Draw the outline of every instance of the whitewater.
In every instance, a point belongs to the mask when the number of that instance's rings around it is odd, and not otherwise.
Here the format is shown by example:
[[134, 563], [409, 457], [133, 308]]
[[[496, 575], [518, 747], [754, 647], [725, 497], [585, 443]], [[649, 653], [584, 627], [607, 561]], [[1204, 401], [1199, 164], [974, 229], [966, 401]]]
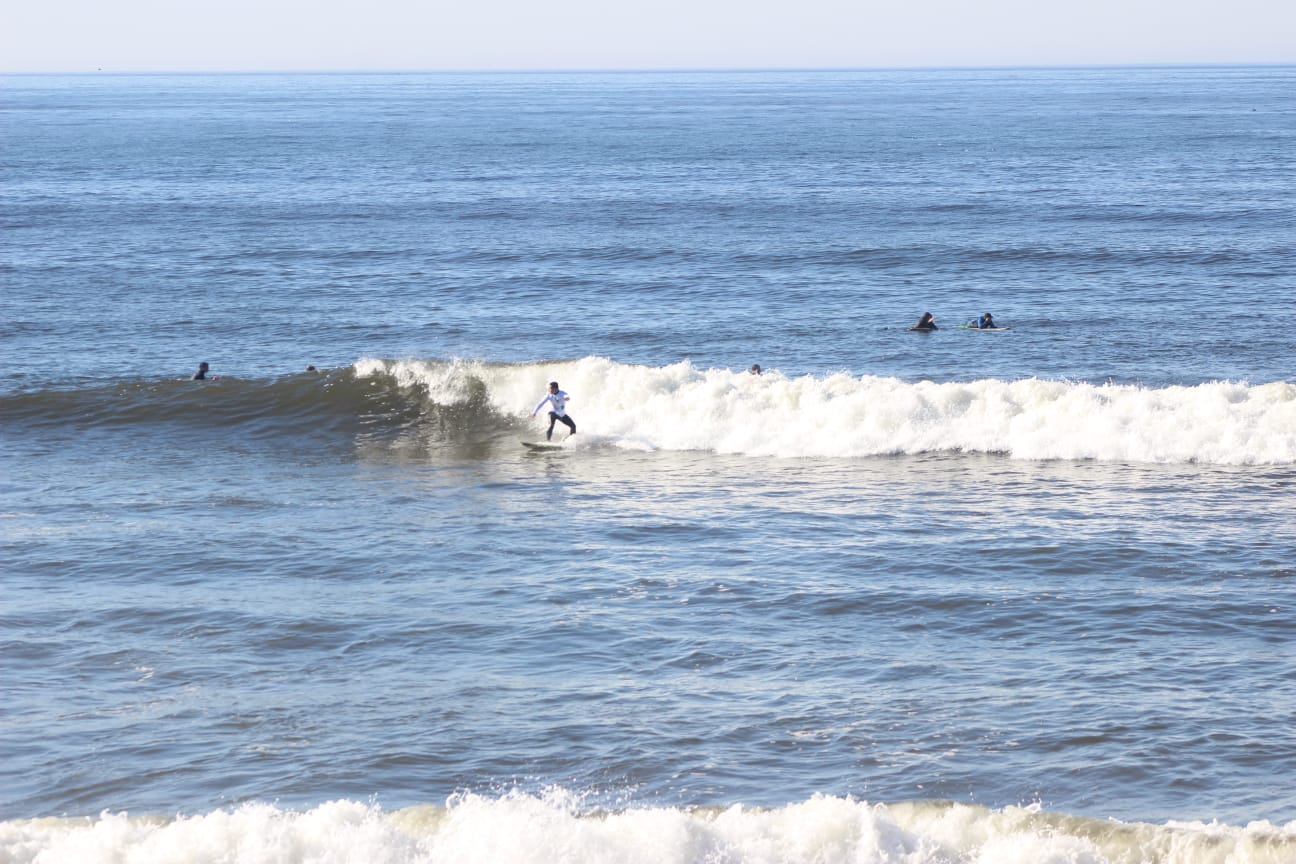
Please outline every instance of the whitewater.
[[1252, 386], [1241, 382], [1209, 382], [1194, 386], [1148, 387], [1043, 380], [936, 382], [850, 374], [786, 376], [774, 369], [759, 375], [722, 369], [697, 369], [689, 361], [658, 368], [619, 364], [602, 357], [540, 366], [424, 361], [361, 360], [353, 368], [360, 379], [391, 380], [435, 406], [448, 407], [483, 400], [499, 418], [515, 417], [552, 375], [578, 400], [570, 408], [590, 418], [571, 447], [607, 446], [653, 450], [692, 450], [782, 458], [846, 458], [938, 452], [1002, 454], [1013, 458], [1282, 465], [1296, 463], [1296, 387], [1284, 381]]
[[194, 817], [132, 819], [123, 814], [76, 820], [43, 820], [0, 825], [0, 841], [9, 851], [5, 861], [23, 864], [52, 861], [201, 864], [306, 861], [321, 864], [361, 861], [383, 864], [518, 862], [522, 864], [621, 862], [628, 864], [774, 864], [797, 861], [818, 864], [1140, 864], [1285, 864], [1296, 854], [1296, 822], [1280, 827], [1262, 821], [1243, 827], [1199, 823], [1151, 825], [1080, 819], [1042, 812], [1036, 807], [1013, 807], [1000, 811], [954, 803], [872, 805], [848, 799], [820, 797], [772, 810], [738, 807], [701, 810], [650, 808], [616, 811], [586, 811], [572, 794], [554, 789], [543, 795], [455, 796], [444, 807], [422, 806], [391, 812], [355, 801], [331, 801], [304, 813], [287, 812], [263, 803]]

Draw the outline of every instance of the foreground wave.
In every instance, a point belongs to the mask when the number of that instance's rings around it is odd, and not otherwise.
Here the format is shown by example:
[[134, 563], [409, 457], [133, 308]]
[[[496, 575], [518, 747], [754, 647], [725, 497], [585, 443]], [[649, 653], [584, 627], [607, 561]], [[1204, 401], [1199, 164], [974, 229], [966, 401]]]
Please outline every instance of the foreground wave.
[[786, 376], [774, 370], [761, 376], [724, 369], [700, 369], [687, 362], [658, 367], [632, 365], [591, 357], [545, 364], [502, 364], [470, 361], [365, 359], [325, 375], [294, 375], [268, 381], [141, 382], [9, 395], [0, 400], [4, 415], [16, 421], [77, 427], [174, 423], [210, 427], [234, 426], [254, 436], [297, 436], [308, 433], [373, 439], [421, 437], [429, 441], [486, 441], [508, 434], [535, 434], [538, 422], [526, 419], [548, 380], [556, 378], [573, 395], [571, 411], [581, 425], [580, 445], [640, 450], [695, 451], [774, 457], [847, 458], [939, 452], [985, 453], [1034, 460], [1084, 460], [1233, 465], [1296, 465], [1296, 387], [1290, 383], [1203, 382], [1194, 386], [1151, 387], [1033, 379], [933, 383], [867, 375]]
[[299, 813], [264, 804], [250, 804], [200, 815], [159, 818], [107, 813], [92, 819], [38, 819], [0, 823], [0, 860], [17, 864], [44, 862], [174, 862], [178, 864], [289, 862], [403, 862], [491, 862], [497, 864], [608, 862], [655, 864], [772, 864], [778, 862], [925, 864], [1137, 864], [1287, 864], [1296, 859], [1296, 824], [1253, 823], [1244, 827], [1198, 822], [1155, 824], [1108, 821], [1044, 812], [1034, 806], [996, 809], [944, 802], [873, 804], [848, 798], [818, 797], [777, 808], [685, 808], [647, 807], [612, 811], [584, 810], [578, 797], [559, 790], [543, 796], [509, 794], [499, 798], [458, 795], [444, 807], [420, 806], [387, 812], [374, 805], [342, 800]]

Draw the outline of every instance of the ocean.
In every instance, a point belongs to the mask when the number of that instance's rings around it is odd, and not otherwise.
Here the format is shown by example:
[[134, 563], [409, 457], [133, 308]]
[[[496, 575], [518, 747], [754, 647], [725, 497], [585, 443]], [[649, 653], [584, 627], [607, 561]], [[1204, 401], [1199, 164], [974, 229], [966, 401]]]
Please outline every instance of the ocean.
[[[1296, 66], [794, 72], [0, 76], [0, 862], [584, 862], [760, 864], [1292, 864], [1296, 844]], [[537, 452], [548, 422], [531, 414], [552, 380], [566, 390], [577, 433]], [[963, 329], [985, 311], [1006, 331]], [[909, 331], [925, 311], [939, 330]]]

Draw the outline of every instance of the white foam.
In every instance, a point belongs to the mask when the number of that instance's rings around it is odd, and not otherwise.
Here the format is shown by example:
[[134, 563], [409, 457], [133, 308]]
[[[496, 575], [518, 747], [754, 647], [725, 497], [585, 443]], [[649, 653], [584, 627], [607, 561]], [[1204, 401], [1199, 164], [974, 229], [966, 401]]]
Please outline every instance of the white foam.
[[391, 374], [402, 384], [424, 388], [432, 401], [461, 402], [474, 393], [473, 380], [485, 384], [487, 400], [500, 415], [521, 417], [534, 407], [549, 380], [556, 379], [573, 397], [569, 407], [583, 435], [614, 446], [650, 450], [690, 450], [778, 457], [860, 457], [945, 451], [1002, 454], [1021, 459], [1088, 459], [1109, 461], [1194, 462], [1227, 465], [1296, 463], [1296, 386], [1285, 382], [1261, 384], [1218, 382], [1160, 388], [1026, 379], [935, 383], [843, 374], [789, 377], [772, 370], [761, 376], [725, 369], [696, 369], [687, 361], [663, 367], [634, 366], [594, 357], [552, 365], [512, 366], [457, 362], [363, 360], [356, 364], [357, 375]]
[[777, 862], [815, 862], [821, 864], [1095, 864], [1155, 861], [1175, 864], [1287, 864], [1296, 859], [1296, 822], [1279, 827], [1263, 821], [1243, 827], [1196, 823], [1159, 825], [1092, 820], [1019, 807], [996, 810], [970, 805], [922, 802], [886, 806], [826, 795], [772, 809], [736, 806], [720, 809], [641, 807], [615, 811], [582, 810], [580, 797], [556, 789], [546, 795], [456, 796], [445, 807], [423, 806], [388, 812], [374, 805], [337, 800], [300, 813], [258, 803], [200, 815], [161, 819], [106, 813], [95, 819], [44, 819], [0, 822], [0, 860], [8, 864], [207, 864], [230, 862], [249, 864], [435, 863], [444, 864], [770, 864]]

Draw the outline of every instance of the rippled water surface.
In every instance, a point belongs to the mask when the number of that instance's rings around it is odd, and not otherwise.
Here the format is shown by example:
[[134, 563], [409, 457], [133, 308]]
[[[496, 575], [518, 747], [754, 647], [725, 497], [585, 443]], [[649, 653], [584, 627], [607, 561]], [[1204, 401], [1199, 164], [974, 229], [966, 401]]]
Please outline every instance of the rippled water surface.
[[[22, 78], [7, 79], [0, 419], [0, 848], [59, 851], [81, 824], [23, 819], [100, 815], [105, 838], [163, 829], [136, 816], [185, 813], [249, 841], [331, 824], [329, 855], [431, 861], [436, 843], [474, 836], [437, 860], [546, 860], [545, 848], [596, 861], [624, 840], [624, 860], [811, 860], [751, 852], [795, 814], [789, 848], [866, 822], [882, 833], [867, 856], [845, 839], [837, 860], [1009, 860], [987, 849], [1026, 832], [1030, 860], [1158, 860], [1165, 843], [1199, 851], [1177, 824], [1214, 822], [1243, 861], [1282, 861], [1296, 816], [1296, 389], [1291, 379], [1295, 147], [1290, 68], [807, 74]], [[554, 377], [570, 392], [579, 434], [549, 453], [518, 446], [545, 433], [528, 414]], [[633, 842], [655, 807], [695, 842]], [[422, 840], [369, 841], [377, 807]], [[1011, 331], [979, 334], [955, 326], [989, 308]], [[207, 829], [181, 819], [165, 825], [181, 849]], [[1113, 840], [1109, 821], [1166, 823]], [[943, 325], [931, 335], [905, 329], [926, 309]], [[500, 853], [525, 825], [546, 840]], [[96, 847], [109, 856], [146, 841], [120, 838]], [[199, 360], [210, 361], [216, 381], [187, 380]]]

